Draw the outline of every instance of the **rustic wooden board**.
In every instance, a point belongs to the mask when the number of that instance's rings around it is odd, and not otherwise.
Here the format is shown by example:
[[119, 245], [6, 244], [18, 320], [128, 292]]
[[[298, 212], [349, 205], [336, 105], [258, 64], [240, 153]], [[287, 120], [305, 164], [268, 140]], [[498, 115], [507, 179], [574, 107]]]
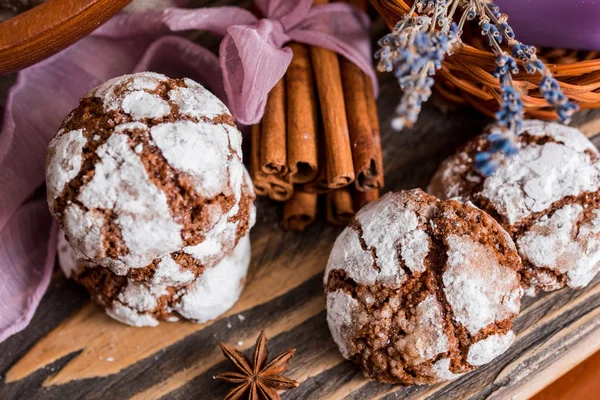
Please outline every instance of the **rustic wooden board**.
[[[281, 206], [265, 199], [258, 201], [259, 219], [251, 234], [253, 258], [246, 287], [239, 302], [226, 316], [207, 324], [163, 323], [157, 328], [132, 328], [111, 320], [97, 307], [89, 302], [85, 292], [57, 272], [30, 326], [0, 345], [0, 399], [138, 398], [201, 399], [222, 398], [229, 386], [212, 378], [217, 373], [230, 368], [221, 355], [217, 344], [223, 341], [243, 349], [249, 349], [262, 328], [270, 338], [269, 347], [273, 354], [294, 346], [298, 350], [287, 375], [301, 382], [301, 386], [284, 394], [285, 399], [474, 398], [527, 398], [600, 347], [600, 278], [593, 281], [587, 289], [579, 291], [567, 289], [524, 300], [522, 311], [515, 324], [518, 339], [507, 352], [492, 363], [453, 382], [432, 386], [401, 387], [366, 381], [357, 367], [341, 358], [327, 328], [322, 290], [322, 274], [332, 243], [341, 230], [318, 222], [303, 233], [284, 232], [281, 227]], [[393, 77], [381, 76], [382, 89], [378, 103], [382, 126], [387, 190], [424, 187], [440, 161], [465, 139], [479, 132], [488, 121], [471, 109], [459, 109], [447, 114], [430, 105], [426, 107], [417, 126], [399, 134], [389, 130], [389, 119], [399, 94]], [[593, 121], [600, 116], [599, 111], [579, 114], [573, 124], [584, 125], [589, 136], [600, 132], [600, 126]], [[377, 24], [374, 37], [382, 32], [382, 24]]]

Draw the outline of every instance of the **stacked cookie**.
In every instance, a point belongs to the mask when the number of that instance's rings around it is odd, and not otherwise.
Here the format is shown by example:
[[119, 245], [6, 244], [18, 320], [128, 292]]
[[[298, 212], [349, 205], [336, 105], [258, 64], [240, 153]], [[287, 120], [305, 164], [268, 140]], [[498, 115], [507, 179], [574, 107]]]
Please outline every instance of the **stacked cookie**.
[[240, 294], [250, 257], [248, 233], [255, 220], [254, 194], [250, 178], [242, 162], [241, 135], [225, 105], [199, 84], [189, 79], [171, 79], [159, 74], [145, 72], [115, 78], [90, 91], [64, 121], [48, 148], [46, 181], [50, 212], [59, 221], [66, 239], [60, 246], [61, 265], [66, 274], [87, 288], [95, 300], [106, 308], [108, 314], [119, 321], [136, 326], [156, 325], [160, 319], [175, 320], [179, 317], [201, 322], [217, 317], [232, 306]]

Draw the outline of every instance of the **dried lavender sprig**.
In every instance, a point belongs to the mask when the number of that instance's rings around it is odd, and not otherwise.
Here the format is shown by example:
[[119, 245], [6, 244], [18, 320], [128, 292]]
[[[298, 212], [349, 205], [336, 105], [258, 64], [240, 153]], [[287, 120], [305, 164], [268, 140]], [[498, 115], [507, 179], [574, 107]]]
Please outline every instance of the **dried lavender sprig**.
[[[525, 70], [531, 74], [540, 72], [543, 76], [540, 86], [540, 91], [550, 105], [554, 106], [561, 120], [567, 121], [578, 108], [574, 103], [569, 102], [561, 91], [557, 81], [553, 78], [550, 71], [535, 54], [535, 47], [526, 45], [516, 40], [514, 33], [508, 22], [508, 16], [501, 13], [499, 7], [492, 3], [487, 3], [482, 0], [470, 0], [470, 6], [466, 12], [479, 16], [479, 23], [482, 35], [486, 36], [494, 52], [498, 55], [494, 76], [499, 80], [501, 87], [501, 109], [496, 115], [497, 124], [495, 129], [488, 139], [491, 144], [488, 150], [479, 154], [476, 158], [476, 168], [481, 174], [486, 175], [493, 173], [504, 156], [515, 154], [517, 150], [516, 139], [521, 130], [523, 115], [523, 106], [520, 94], [514, 87], [511, 75], [520, 72], [515, 58], [525, 63]], [[512, 57], [505, 52], [500, 46], [504, 38], [512, 52]], [[504, 136], [501, 140], [499, 135]]]
[[[504, 157], [514, 154], [517, 150], [516, 139], [520, 131], [523, 118], [523, 103], [519, 91], [514, 87], [512, 75], [520, 72], [516, 60], [524, 62], [526, 71], [531, 74], [538, 73], [542, 75], [540, 90], [545, 99], [555, 108], [560, 118], [565, 122], [578, 107], [569, 101], [563, 94], [557, 81], [552, 76], [550, 71], [536, 55], [534, 47], [526, 45], [516, 40], [514, 32], [508, 23], [508, 16], [501, 13], [499, 7], [490, 0], [416, 0], [408, 14], [396, 26], [393, 32], [380, 41], [381, 49], [375, 54], [379, 61], [379, 71], [394, 71], [404, 93], [400, 103], [396, 110], [397, 114], [392, 123], [395, 129], [400, 129], [415, 122], [420, 112], [422, 103], [430, 97], [433, 81], [431, 77], [454, 47], [462, 43], [460, 38], [464, 23], [477, 18], [483, 35], [487, 37], [490, 45], [497, 56], [495, 75], [500, 83], [501, 108], [496, 115], [497, 122], [493, 133], [489, 135], [490, 148], [476, 157], [476, 168], [485, 175], [492, 173]], [[458, 7], [463, 10], [458, 25], [451, 22]], [[510, 54], [499, 46], [507, 42]], [[412, 15], [416, 12], [426, 15]]]
[[[508, 45], [512, 52], [513, 57], [525, 63], [525, 70], [530, 74], [540, 73], [543, 77], [540, 86], [540, 92], [549, 104], [556, 110], [557, 114], [562, 121], [567, 123], [574, 112], [580, 108], [574, 103], [569, 101], [567, 97], [563, 94], [558, 83], [547, 66], [536, 56], [536, 47], [527, 45], [515, 39], [515, 35], [512, 29], [508, 23], [508, 16], [501, 13], [499, 7], [492, 3], [488, 3], [482, 8], [485, 13], [485, 18], [489, 19], [489, 24], [496, 26], [499, 32], [507, 41]], [[484, 0], [470, 0], [479, 2], [482, 4]]]
[[[403, 95], [399, 104], [396, 109], [396, 115], [392, 121], [393, 128], [399, 130], [416, 122], [423, 103], [428, 100], [431, 95], [431, 88], [434, 82], [431, 76], [442, 66], [442, 62], [458, 41], [456, 24], [450, 24], [447, 12], [447, 7], [453, 0], [448, 3], [444, 0], [421, 0], [415, 2], [410, 12], [399, 22], [391, 33], [385, 36], [378, 42], [381, 48], [374, 55], [379, 60], [378, 69], [382, 71], [393, 71], [403, 91]], [[433, 14], [430, 16], [412, 16], [415, 9]]]
[[568, 123], [573, 114], [580, 109], [578, 105], [569, 101], [567, 97], [563, 94], [557, 81], [551, 74], [545, 74], [539, 86], [540, 91], [548, 103], [554, 107], [559, 117], [563, 122]]
[[[496, 114], [496, 123], [488, 139], [490, 146], [488, 150], [478, 153], [475, 158], [475, 168], [481, 175], [490, 176], [507, 156], [515, 155], [518, 150], [517, 143], [517, 137], [520, 132], [524, 115], [523, 103], [519, 91], [514, 87], [512, 75], [518, 73], [519, 69], [516, 60], [501, 48], [502, 38], [510, 34], [510, 30], [503, 26], [497, 27], [498, 21], [507, 21], [504, 17], [498, 15], [500, 19], [491, 20], [486, 13], [486, 6], [479, 0], [470, 0], [475, 3], [471, 8], [480, 17], [479, 22], [481, 29], [481, 34], [487, 37], [490, 45], [497, 56], [495, 70], [493, 74], [500, 82], [501, 92], [500, 110]], [[498, 12], [497, 8], [487, 10], [494, 13]], [[496, 19], [496, 13], [492, 16]]]
[[488, 135], [487, 139], [490, 144], [489, 150], [480, 152], [475, 155], [475, 170], [485, 176], [489, 176], [493, 174], [501, 164], [505, 158], [505, 156], [511, 156], [517, 153], [518, 149], [513, 142], [502, 133], [495, 132]]
[[501, 108], [496, 114], [496, 118], [497, 122], [494, 127], [491, 134], [488, 135], [487, 139], [491, 146], [485, 151], [480, 152], [475, 155], [475, 169], [484, 176], [488, 176], [494, 173], [504, 159], [518, 153], [517, 137], [522, 128], [523, 114], [523, 104], [519, 92], [511, 85], [506, 84], [502, 88], [501, 94], [502, 98]]

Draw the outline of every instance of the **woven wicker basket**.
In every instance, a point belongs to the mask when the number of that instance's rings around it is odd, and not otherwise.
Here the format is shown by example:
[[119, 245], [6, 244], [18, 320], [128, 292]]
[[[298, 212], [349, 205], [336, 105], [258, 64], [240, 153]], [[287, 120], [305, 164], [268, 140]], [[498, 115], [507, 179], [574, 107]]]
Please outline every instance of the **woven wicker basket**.
[[[492, 76], [495, 66], [495, 56], [479, 36], [464, 34], [463, 38], [464, 46], [454, 54], [445, 60], [441, 69], [437, 71], [435, 89], [445, 97], [454, 102], [462, 104], [470, 104], [484, 114], [492, 116], [498, 108], [500, 87], [497, 79]], [[581, 109], [600, 108], [600, 54], [596, 52], [583, 52], [554, 50], [540, 51], [537, 55], [545, 61], [554, 76], [558, 80], [564, 94], [577, 103]], [[528, 117], [548, 120], [557, 119], [557, 114], [550, 108], [538, 89], [540, 75], [530, 75], [524, 72], [516, 75], [515, 86], [521, 89], [525, 112]], [[412, 2], [400, 0], [370, 0], [391, 30], [400, 18], [410, 10]]]

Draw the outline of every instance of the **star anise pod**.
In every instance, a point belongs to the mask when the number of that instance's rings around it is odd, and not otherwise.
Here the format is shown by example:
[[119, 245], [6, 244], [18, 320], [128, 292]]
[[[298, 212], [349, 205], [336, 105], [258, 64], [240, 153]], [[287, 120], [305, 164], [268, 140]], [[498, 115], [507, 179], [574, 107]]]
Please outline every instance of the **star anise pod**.
[[297, 387], [299, 383], [281, 375], [288, 367], [289, 361], [294, 355], [296, 349], [291, 349], [277, 356], [266, 364], [268, 353], [266, 345], [267, 338], [262, 330], [254, 348], [252, 365], [244, 354], [230, 346], [221, 343], [221, 348], [225, 357], [229, 359], [239, 372], [227, 372], [218, 374], [216, 378], [237, 385], [226, 395], [225, 400], [233, 400], [242, 399], [246, 392], [249, 400], [280, 400], [277, 390], [286, 390]]

